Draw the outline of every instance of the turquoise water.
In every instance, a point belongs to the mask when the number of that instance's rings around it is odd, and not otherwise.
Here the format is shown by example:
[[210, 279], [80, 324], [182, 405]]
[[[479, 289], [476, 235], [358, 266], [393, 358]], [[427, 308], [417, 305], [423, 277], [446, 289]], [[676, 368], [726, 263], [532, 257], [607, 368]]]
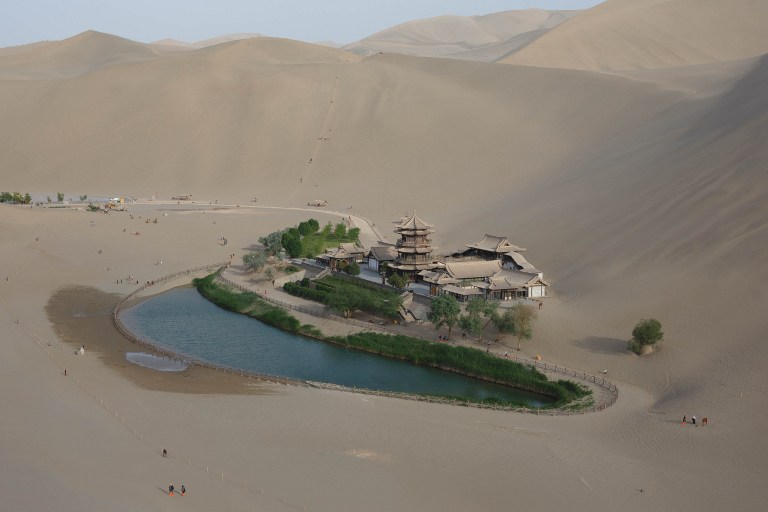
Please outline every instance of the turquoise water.
[[147, 300], [121, 312], [121, 320], [132, 332], [162, 347], [214, 363], [245, 370], [295, 379], [330, 383], [353, 387], [400, 392], [460, 396], [477, 400], [494, 397], [501, 400], [525, 402], [533, 406], [540, 406], [551, 401], [547, 397], [435, 369], [365, 353], [284, 332], [254, 319], [219, 308], [204, 298], [193, 288], [176, 288]]

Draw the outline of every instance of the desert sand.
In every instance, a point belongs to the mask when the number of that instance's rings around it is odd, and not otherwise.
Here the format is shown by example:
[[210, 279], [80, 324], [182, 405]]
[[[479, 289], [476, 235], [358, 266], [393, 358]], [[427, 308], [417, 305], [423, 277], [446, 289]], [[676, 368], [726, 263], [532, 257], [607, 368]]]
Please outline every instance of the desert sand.
[[539, 9], [528, 9], [519, 11], [507, 11], [479, 16], [442, 16], [411, 21], [394, 26], [355, 42], [342, 47], [344, 50], [367, 56], [381, 52], [430, 57], [437, 57], [490, 62], [505, 58], [545, 34], [553, 28], [581, 12], [579, 11], [550, 11]]
[[[659, 39], [666, 51], [706, 57], [672, 60], [647, 42], [642, 62], [616, 42], [623, 30], [589, 43], [589, 69], [558, 69], [542, 56], [540, 68], [385, 54], [366, 58], [331, 48], [269, 38], [246, 39], [195, 50], [168, 52], [97, 32], [0, 54], [0, 189], [44, 195], [137, 196], [143, 202], [107, 216], [74, 209], [0, 205], [0, 405], [0, 508], [11, 510], [292, 510], [508, 510], [514, 508], [589, 510], [758, 510], [766, 475], [768, 403], [766, 291], [768, 218], [765, 166], [768, 156], [768, 52], [746, 22], [734, 29], [733, 18], [760, 18], [762, 2], [728, 2], [732, 18], [717, 3], [613, 1], [574, 17], [536, 41], [542, 42], [588, 15], [620, 10], [627, 20], [649, 21], [651, 4], [665, 5], [664, 24], [683, 7], [705, 21], [696, 30], [738, 41], [733, 50], [712, 51], [710, 38]], [[619, 402], [602, 412], [568, 417], [539, 417], [265, 384], [200, 370], [164, 376], [120, 361], [121, 353], [136, 349], [114, 335], [105, 319], [114, 300], [132, 289], [114, 281], [131, 274], [141, 281], [241, 254], [264, 233], [305, 219], [309, 212], [249, 208], [255, 196], [259, 206], [301, 207], [313, 199], [328, 199], [330, 210], [367, 216], [384, 233], [408, 210], [436, 225], [435, 244], [447, 253], [488, 233], [507, 236], [552, 280], [552, 291], [524, 353], [593, 373], [605, 369], [620, 389]], [[654, 354], [640, 359], [625, 349], [634, 322], [652, 316], [661, 320], [666, 337]], [[79, 310], [55, 308], [72, 294], [88, 297]], [[195, 207], [160, 202], [178, 194], [193, 194]], [[708, 417], [708, 427], [681, 426], [682, 415]], [[183, 481], [189, 491], [186, 497], [168, 497], [163, 489]], [[88, 347], [84, 358], [72, 353], [80, 343]], [[608, 74], [591, 68], [630, 69]]]

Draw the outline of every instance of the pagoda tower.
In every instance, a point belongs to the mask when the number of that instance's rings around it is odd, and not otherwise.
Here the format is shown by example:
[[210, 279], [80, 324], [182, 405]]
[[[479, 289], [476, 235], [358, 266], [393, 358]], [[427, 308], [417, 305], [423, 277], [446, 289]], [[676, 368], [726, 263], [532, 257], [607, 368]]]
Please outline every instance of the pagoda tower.
[[420, 271], [433, 269], [439, 265], [433, 259], [432, 254], [435, 248], [431, 247], [431, 241], [429, 237], [434, 231], [434, 226], [425, 222], [416, 216], [415, 211], [412, 216], [402, 218], [394, 230], [398, 237], [395, 248], [397, 255], [395, 260], [391, 267], [399, 273], [415, 281]]

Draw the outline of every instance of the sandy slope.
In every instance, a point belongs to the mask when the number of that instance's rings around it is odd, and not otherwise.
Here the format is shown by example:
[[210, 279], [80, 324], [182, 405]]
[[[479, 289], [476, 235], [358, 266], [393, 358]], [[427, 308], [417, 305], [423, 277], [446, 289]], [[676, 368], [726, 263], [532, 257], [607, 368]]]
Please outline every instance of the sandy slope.
[[[142, 206], [142, 215], [161, 218], [158, 225], [128, 220], [124, 214], [96, 215], [55, 209], [0, 207], [0, 265], [1, 337], [0, 403], [18, 413], [4, 416], [0, 435], [0, 505], [31, 510], [99, 508], [108, 498], [116, 510], [146, 508], [206, 510], [211, 508], [285, 510], [280, 499], [311, 510], [508, 510], [512, 507], [587, 510], [756, 510], [765, 477], [768, 349], [763, 341], [768, 219], [764, 166], [768, 128], [767, 58], [678, 69], [643, 71], [622, 75], [384, 55], [364, 59], [336, 50], [280, 40], [254, 39], [192, 51], [96, 66], [81, 60], [62, 70], [33, 56], [17, 73], [10, 55], [0, 57], [0, 153], [0, 189], [47, 194], [194, 195], [196, 200], [244, 205], [226, 212], [165, 212], [162, 206]], [[221, 258], [220, 235], [239, 253], [265, 231], [300, 220], [305, 214], [254, 214], [245, 207], [255, 195], [261, 204], [298, 207], [315, 198], [328, 199], [332, 209], [362, 213], [381, 227], [411, 208], [438, 227], [436, 243], [447, 250], [480, 238], [484, 232], [510, 236], [552, 280], [556, 297], [547, 301], [527, 353], [589, 371], [607, 370], [622, 386], [619, 403], [603, 413], [573, 418], [543, 418], [475, 411], [319, 391], [274, 389], [270, 395], [197, 395], [149, 391], [93, 357], [77, 359], [62, 347], [50, 357], [31, 341], [55, 337], [43, 309], [58, 288], [76, 283], [122, 294], [115, 275], [132, 273], [144, 281], [162, 270], [170, 272]], [[641, 359], [626, 353], [626, 340], [634, 322], [646, 315], [661, 319], [667, 339], [655, 355]], [[181, 477], [191, 490], [188, 502], [172, 501], [160, 491]], [[684, 414], [710, 417], [708, 428], [683, 427], [676, 422]], [[87, 390], [121, 410], [117, 421]], [[69, 80], [26, 80], [39, 74], [71, 76]], [[163, 445], [180, 458], [163, 461], [156, 452]], [[81, 385], [60, 375], [56, 365], [66, 365]], [[224, 482], [203, 470], [206, 465], [228, 475]], [[76, 52], [93, 54], [87, 43]]]
[[58, 41], [40, 45], [29, 45], [22, 47], [24, 50], [0, 56], [0, 75], [5, 79], [62, 79], [81, 75], [107, 65], [130, 62], [143, 61], [156, 57], [155, 51], [149, 46], [115, 36], [94, 31], [88, 31], [62, 41]]
[[768, 18], [768, 4], [761, 0], [731, 0], [726, 2], [718, 0], [608, 0], [559, 26], [517, 53], [501, 61], [536, 66], [577, 69], [614, 70], [664, 68], [741, 59], [768, 53], [768, 39], [765, 29]]
[[539, 9], [530, 9], [519, 11], [507, 11], [480, 16], [442, 16], [407, 22], [374, 34], [360, 41], [347, 45], [343, 49], [361, 55], [370, 55], [380, 52], [433, 57], [442, 57], [491, 62], [510, 53], [534, 40], [556, 26], [579, 13], [581, 11], [547, 11]]

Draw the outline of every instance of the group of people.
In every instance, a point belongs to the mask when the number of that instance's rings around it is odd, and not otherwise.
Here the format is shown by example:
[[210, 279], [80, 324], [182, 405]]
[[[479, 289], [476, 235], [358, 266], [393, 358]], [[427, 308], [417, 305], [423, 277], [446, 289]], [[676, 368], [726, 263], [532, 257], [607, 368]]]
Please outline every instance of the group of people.
[[[168, 495], [170, 496], [174, 496], [175, 490], [175, 486], [171, 483], [168, 488]], [[182, 483], [180, 488], [180, 492], [183, 497], [186, 493], [186, 489], [183, 483]]]
[[[694, 427], [697, 423], [696, 417], [694, 414], [690, 419], [690, 423], [694, 425]], [[684, 415], [682, 421], [683, 424], [687, 424], [688, 420], [687, 415]], [[707, 425], [708, 421], [706, 417], [702, 419], [701, 424], [703, 425]]]
[[[168, 495], [170, 496], [174, 496], [175, 491], [175, 487], [173, 483], [171, 483], [168, 487]], [[183, 497], [186, 493], [186, 489], [183, 483], [182, 483], [180, 487], [180, 492]], [[163, 458], [167, 458], [168, 454], [167, 449], [163, 448], [162, 452], [162, 456]]]

